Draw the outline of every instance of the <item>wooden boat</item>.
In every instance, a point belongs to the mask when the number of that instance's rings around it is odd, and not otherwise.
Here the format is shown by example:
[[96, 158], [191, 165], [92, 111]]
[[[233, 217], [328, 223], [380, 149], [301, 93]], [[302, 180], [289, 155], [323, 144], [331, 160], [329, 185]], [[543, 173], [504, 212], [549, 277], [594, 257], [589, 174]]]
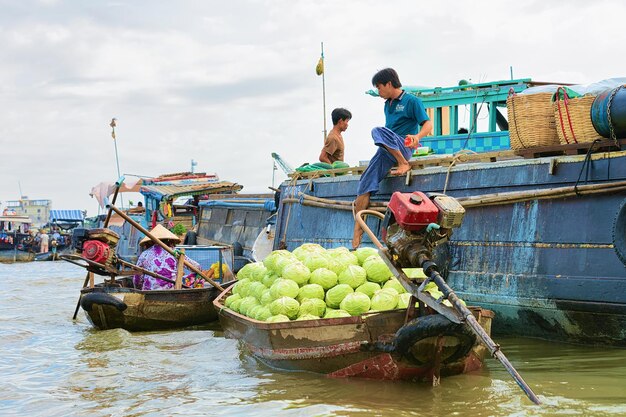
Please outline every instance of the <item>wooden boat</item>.
[[82, 288], [81, 293], [80, 305], [85, 312], [91, 324], [102, 330], [117, 328], [122, 328], [129, 331], [146, 331], [182, 327], [205, 324], [217, 320], [217, 314], [212, 302], [220, 291], [213, 287], [173, 290], [158, 290], [146, 291], [134, 289], [131, 278], [124, 277], [98, 284], [91, 288]]
[[[574, 143], [511, 148], [510, 136], [536, 134], [536, 123], [525, 129], [518, 125], [510, 132], [505, 124], [496, 130], [510, 90], [520, 93], [538, 85], [530, 80], [507, 80], [474, 85], [467, 88], [406, 89], [421, 99], [434, 120], [435, 133], [420, 142], [438, 152], [434, 155], [413, 157], [410, 162], [412, 169], [406, 176], [387, 176], [372, 199], [371, 209], [383, 211], [394, 192], [444, 193], [457, 199], [466, 210], [464, 224], [435, 255], [446, 280], [464, 301], [495, 311], [494, 334], [529, 336], [564, 342], [626, 347], [626, 132], [614, 139], [592, 136]], [[273, 248], [292, 250], [303, 242], [318, 243], [325, 247], [350, 246], [354, 227], [353, 202], [364, 166], [322, 172], [294, 173], [283, 183]], [[470, 133], [456, 134], [466, 104], [474, 122], [479, 107], [488, 108], [489, 128], [486, 132], [481, 126], [470, 126]], [[613, 102], [612, 113], [626, 114], [626, 102]], [[556, 122], [550, 115], [550, 101], [548, 97], [545, 131]], [[379, 234], [378, 220], [372, 220], [370, 226]], [[614, 95], [626, 97], [626, 89], [622, 89]], [[372, 245], [366, 235], [362, 244]]]
[[[280, 369], [308, 371], [325, 374], [331, 377], [357, 377], [390, 380], [424, 380], [436, 382], [440, 377], [470, 372], [480, 368], [486, 351], [466, 326], [455, 324], [439, 314], [426, 315], [406, 321], [407, 309], [400, 309], [352, 317], [270, 323], [254, 320], [225, 307], [223, 303], [230, 292], [225, 290], [213, 303], [219, 315], [219, 320], [227, 337], [241, 340], [254, 356], [269, 366]], [[493, 315], [491, 311], [472, 307], [472, 312], [486, 332], [490, 334]]]

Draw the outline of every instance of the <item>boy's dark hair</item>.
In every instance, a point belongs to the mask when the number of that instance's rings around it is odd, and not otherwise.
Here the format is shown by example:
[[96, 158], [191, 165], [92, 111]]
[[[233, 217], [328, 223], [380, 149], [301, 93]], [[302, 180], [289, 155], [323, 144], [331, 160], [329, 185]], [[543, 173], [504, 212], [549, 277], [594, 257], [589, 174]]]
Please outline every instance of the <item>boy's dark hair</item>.
[[349, 120], [353, 117], [352, 116], [351, 112], [346, 109], [342, 108], [337, 108], [333, 110], [331, 114], [333, 125], [335, 125], [341, 120]]
[[373, 76], [372, 80], [372, 84], [375, 88], [379, 84], [386, 84], [391, 81], [393, 88], [398, 88], [402, 87], [399, 77], [397, 73], [394, 69], [390, 68], [386, 68], [379, 71]]

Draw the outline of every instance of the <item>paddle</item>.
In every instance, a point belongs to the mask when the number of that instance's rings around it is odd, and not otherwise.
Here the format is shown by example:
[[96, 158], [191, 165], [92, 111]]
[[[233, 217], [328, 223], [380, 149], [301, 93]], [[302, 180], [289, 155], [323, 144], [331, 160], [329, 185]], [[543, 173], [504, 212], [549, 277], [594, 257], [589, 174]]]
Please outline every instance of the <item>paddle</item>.
[[[120, 189], [125, 177], [121, 176], [114, 185], [116, 186], [112, 201], [112, 204], [114, 204], [117, 198]], [[76, 308], [72, 318], [72, 320], [76, 320], [77, 315], [80, 307], [80, 302], [82, 297], [82, 293], [81, 293], [77, 302]], [[107, 228], [112, 214], [112, 211], [109, 209], [103, 225], [104, 228]], [[84, 288], [88, 285], [89, 279], [89, 272], [86, 277], [82, 288]]]
[[[134, 227], [141, 232], [166, 251], [175, 257], [178, 258], [177, 252], [173, 250], [150, 232], [119, 209], [112, 204], [111, 204], [106, 207], [113, 211], [123, 218]], [[203, 278], [218, 290], [224, 291], [224, 288], [210, 278], [199, 269], [192, 264], [184, 257], [183, 261], [188, 268]]]

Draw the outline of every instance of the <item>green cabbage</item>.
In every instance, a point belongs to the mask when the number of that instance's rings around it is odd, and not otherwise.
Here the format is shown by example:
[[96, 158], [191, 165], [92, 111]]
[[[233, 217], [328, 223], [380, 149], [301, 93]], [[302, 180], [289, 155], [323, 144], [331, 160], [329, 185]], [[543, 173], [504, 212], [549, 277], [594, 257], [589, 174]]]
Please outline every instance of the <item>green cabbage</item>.
[[246, 316], [249, 309], [260, 304], [256, 298], [252, 296], [248, 296], [243, 298], [239, 306], [239, 313], [240, 313]]
[[320, 268], [328, 268], [329, 262], [330, 257], [328, 255], [320, 253], [313, 253], [302, 261], [306, 266], [312, 272]]
[[440, 298], [444, 295], [439, 289], [436, 283], [434, 282], [429, 282], [424, 288], [424, 292], [426, 292], [430, 294], [436, 300]]
[[326, 251], [321, 245], [312, 243], [306, 243], [293, 250], [292, 254], [301, 261], [303, 261], [309, 257], [313, 254], [320, 254]]
[[293, 298], [297, 297], [300, 290], [298, 284], [291, 280], [280, 278], [278, 278], [270, 288], [271, 296], [275, 299], [285, 296]]
[[298, 315], [300, 304], [295, 299], [288, 297], [284, 296], [277, 299], [270, 303], [269, 307], [272, 314], [273, 315], [283, 314], [287, 316], [291, 319], [295, 319]]
[[405, 293], [406, 291], [405, 289], [397, 278], [391, 278], [383, 285], [383, 289], [390, 288], [391, 288], [395, 289], [398, 293], [399, 294]]
[[401, 294], [398, 297], [398, 303], [396, 307], [396, 308], [400, 309], [409, 307], [408, 306], [410, 301], [411, 295], [411, 294], [406, 292]]
[[358, 292], [347, 294], [340, 304], [340, 308], [348, 313], [353, 316], [359, 316], [367, 312], [370, 308], [371, 303], [370, 298], [366, 295], [362, 293]]
[[274, 315], [269, 317], [264, 321], [273, 323], [280, 322], [286, 322], [290, 321], [289, 317], [286, 316], [282, 314], [278, 314], [280, 315]]
[[337, 248], [328, 249], [327, 252], [330, 256], [334, 258], [335, 257], [341, 254], [346, 253], [352, 253], [349, 251], [351, 250], [346, 247], [335, 247]]
[[371, 257], [367, 258], [362, 267], [366, 270], [367, 275], [367, 279], [372, 282], [382, 283], [387, 281], [392, 275], [391, 271], [389, 269], [385, 263], [380, 257], [375, 257]]
[[266, 306], [263, 306], [256, 310], [256, 313], [253, 318], [256, 320], [261, 321], [265, 321], [270, 317], [272, 316], [270, 309]]
[[390, 287], [386, 288], [382, 288], [381, 291], [385, 291], [390, 293], [396, 296], [400, 296], [399, 295], [398, 291], [394, 288]]
[[248, 294], [249, 296], [253, 296], [259, 300], [260, 302], [263, 292], [267, 290], [267, 286], [266, 288], [261, 282], [253, 281], [248, 287], [247, 295]]
[[345, 284], [338, 284], [332, 288], [327, 291], [325, 299], [327, 306], [334, 308], [339, 308], [340, 305], [345, 296], [355, 291], [349, 285]]
[[366, 282], [367, 275], [365, 269], [360, 266], [356, 265], [350, 265], [338, 276], [338, 282], [341, 284], [348, 284], [354, 289]]
[[239, 294], [232, 294], [225, 299], [224, 304], [226, 307], [230, 308], [233, 302], [242, 298]]
[[349, 252], [343, 252], [338, 254], [333, 258], [345, 267], [349, 266], [350, 265], [360, 265], [357, 257], [352, 253], [348, 251]]
[[299, 302], [306, 298], [316, 298], [324, 301], [325, 292], [323, 287], [317, 284], [307, 284], [300, 288], [298, 296], [296, 297]]
[[282, 277], [296, 282], [299, 286], [306, 284], [309, 280], [311, 273], [307, 267], [302, 263], [298, 261], [289, 264], [284, 267]]
[[326, 305], [324, 301], [320, 299], [316, 298], [307, 298], [302, 301], [300, 305], [298, 316], [309, 314], [315, 315], [319, 317], [323, 316], [326, 310]]
[[356, 249], [355, 253], [354, 253], [358, 260], [360, 265], [363, 265], [364, 261], [370, 256], [374, 255], [378, 256], [378, 252], [377, 249], [370, 247], [362, 247], [364, 248], [360, 248]]
[[374, 294], [375, 292], [381, 289], [380, 285], [376, 283], [367, 281], [355, 289], [355, 292], [360, 292], [366, 294], [370, 299]]
[[239, 294], [242, 298], [248, 295], [247, 292], [248, 286], [253, 282], [249, 279], [242, 279], [237, 281], [233, 287], [232, 292], [234, 294]]
[[333, 272], [337, 275], [338, 275], [348, 266], [338, 261], [335, 257], [329, 256], [328, 259], [328, 264], [327, 269]]
[[371, 301], [371, 309], [377, 311], [383, 311], [395, 309], [398, 303], [399, 296], [392, 291], [384, 290], [379, 290], [372, 296]]
[[279, 276], [274, 273], [270, 271], [268, 271], [263, 277], [261, 282], [268, 288], [270, 288], [275, 281], [275, 280], [279, 278]]
[[300, 263], [300, 262], [297, 258], [293, 257], [284, 256], [278, 258], [275, 264], [276, 266], [276, 273], [280, 276], [282, 277], [285, 269], [288, 266], [295, 263]]
[[240, 298], [232, 302], [229, 308], [234, 311], [239, 312], [240, 306], [243, 299], [244, 298]]
[[335, 286], [338, 282], [338, 278], [336, 273], [328, 269], [324, 268], [319, 268], [312, 272], [308, 283], [317, 284], [323, 287], [324, 290], [327, 290]]
[[263, 261], [264, 264], [267, 269], [279, 275], [280, 275], [282, 271], [277, 264], [281, 261], [285, 261], [285, 258], [293, 260], [297, 260], [297, 258], [287, 250], [277, 250], [270, 253]]
[[259, 310], [264, 308], [264, 307], [260, 305], [256, 305], [256, 306], [251, 307], [247, 310], [246, 315], [247, 316], [251, 318], [254, 318]]
[[402, 268], [403, 271], [408, 278], [427, 278], [422, 268]]
[[275, 298], [271, 295], [271, 293], [270, 289], [266, 289], [263, 293], [260, 300], [259, 300], [261, 304], [265, 306], [272, 302]]
[[347, 312], [343, 310], [339, 309], [328, 309], [325, 315], [324, 314], [324, 318], [334, 318], [351, 317], [351, 315]]
[[241, 268], [237, 274], [238, 279], [249, 279], [253, 281], [261, 281], [263, 277], [267, 272], [267, 268], [265, 266], [262, 262], [256, 262], [252, 263], [248, 263]]
[[298, 316], [297, 321], [308, 320], [316, 320], [320, 319], [320, 317], [310, 314], [303, 314], [305, 315]]

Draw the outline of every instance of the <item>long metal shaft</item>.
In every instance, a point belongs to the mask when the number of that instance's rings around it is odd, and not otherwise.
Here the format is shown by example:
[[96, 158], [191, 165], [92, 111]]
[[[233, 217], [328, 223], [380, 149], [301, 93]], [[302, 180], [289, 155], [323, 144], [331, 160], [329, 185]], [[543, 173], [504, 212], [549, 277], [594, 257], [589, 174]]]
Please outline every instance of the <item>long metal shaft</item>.
[[[444, 295], [464, 319], [465, 322], [487, 348], [490, 352], [492, 356], [500, 362], [531, 401], [536, 404], [541, 404], [540, 400], [502, 352], [499, 345], [494, 342], [478, 322], [469, 309], [461, 302], [459, 298], [434, 268], [431, 268], [430, 277], [437, 285]], [[421, 265], [427, 266], [426, 262]], [[435, 265], [431, 261], [430, 265]]]

